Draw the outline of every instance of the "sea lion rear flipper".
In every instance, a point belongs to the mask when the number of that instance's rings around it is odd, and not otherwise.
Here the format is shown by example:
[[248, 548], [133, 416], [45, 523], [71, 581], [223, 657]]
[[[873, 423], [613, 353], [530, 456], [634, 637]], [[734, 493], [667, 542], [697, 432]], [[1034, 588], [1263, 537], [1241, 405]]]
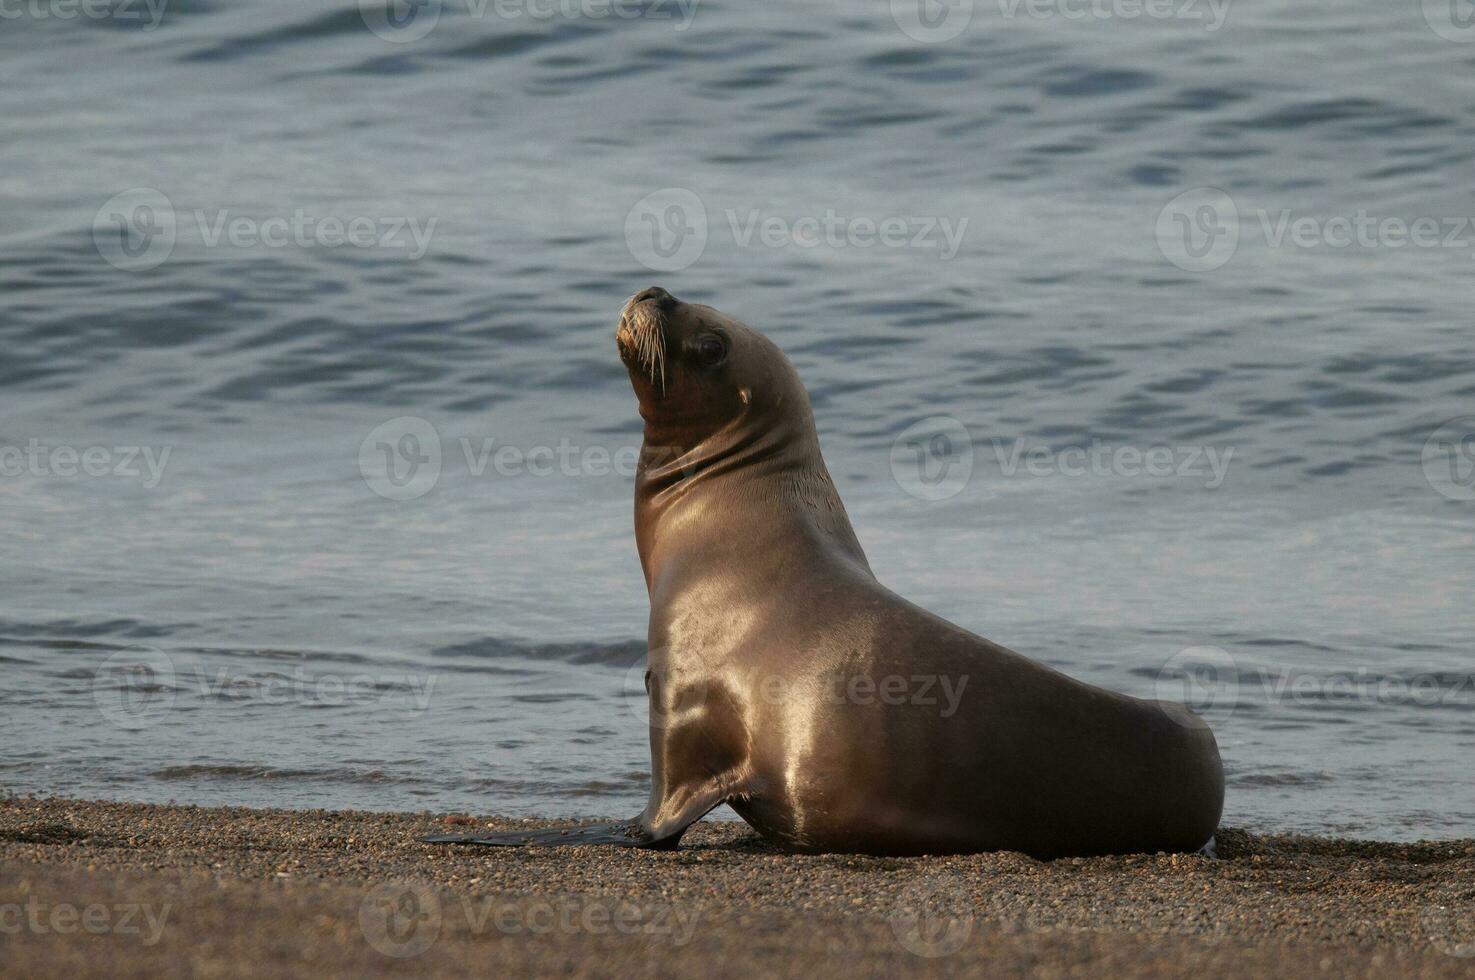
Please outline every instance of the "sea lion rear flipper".
[[604, 845], [662, 849], [674, 848], [679, 841], [681, 832], [660, 839], [646, 831], [638, 820], [619, 823], [609, 823], [551, 829], [475, 834], [432, 834], [419, 839], [425, 843], [436, 843], [474, 844], [492, 846], [553, 846]]
[[638, 821], [619, 822], [547, 829], [475, 834], [433, 834], [420, 838], [423, 842], [438, 843], [474, 844], [492, 846], [556, 846], [603, 845], [654, 848], [673, 847], [679, 838], [679, 833], [668, 839], [658, 839], [643, 828]]

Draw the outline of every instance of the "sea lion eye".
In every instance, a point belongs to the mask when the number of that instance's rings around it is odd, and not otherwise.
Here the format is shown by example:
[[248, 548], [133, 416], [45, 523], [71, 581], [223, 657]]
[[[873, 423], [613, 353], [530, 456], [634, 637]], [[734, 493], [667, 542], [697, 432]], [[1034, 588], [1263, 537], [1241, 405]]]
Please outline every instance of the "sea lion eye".
[[707, 366], [714, 366], [722, 362], [727, 354], [727, 343], [719, 334], [705, 334], [696, 341], [696, 353], [699, 360]]

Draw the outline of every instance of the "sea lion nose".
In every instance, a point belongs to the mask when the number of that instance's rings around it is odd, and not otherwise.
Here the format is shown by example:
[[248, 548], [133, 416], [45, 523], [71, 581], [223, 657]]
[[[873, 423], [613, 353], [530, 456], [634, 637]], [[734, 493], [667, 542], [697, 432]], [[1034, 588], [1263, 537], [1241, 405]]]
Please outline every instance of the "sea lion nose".
[[663, 309], [670, 308], [678, 302], [667, 290], [659, 286], [651, 286], [636, 294], [631, 301], [632, 306], [648, 300], [653, 300]]

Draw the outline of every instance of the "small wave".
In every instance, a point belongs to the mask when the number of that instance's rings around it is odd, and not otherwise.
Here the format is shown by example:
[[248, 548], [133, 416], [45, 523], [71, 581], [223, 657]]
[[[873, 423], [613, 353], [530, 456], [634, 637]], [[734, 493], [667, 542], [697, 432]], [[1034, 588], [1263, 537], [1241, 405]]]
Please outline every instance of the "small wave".
[[1227, 778], [1226, 783], [1230, 786], [1244, 788], [1274, 788], [1290, 786], [1308, 786], [1328, 783], [1333, 781], [1333, 776], [1324, 772], [1304, 772], [1282, 771], [1238, 774]]
[[484, 638], [464, 643], [440, 647], [431, 651], [431, 656], [451, 658], [459, 657], [500, 659], [505, 658], [524, 658], [536, 660], [556, 660], [576, 664], [594, 664], [625, 667], [633, 666], [643, 659], [648, 649], [645, 642], [634, 640], [611, 643], [538, 644], [494, 638]]
[[574, 786], [561, 788], [563, 792], [573, 797], [596, 797], [612, 795], [627, 795], [632, 787], [648, 782], [650, 776], [643, 774], [637, 778], [627, 778], [620, 782], [616, 782], [604, 780], [591, 780]]
[[307, 650], [284, 648], [208, 647], [186, 647], [180, 649], [179, 653], [226, 657], [231, 659], [264, 660], [279, 662], [288, 661], [326, 663], [364, 664], [382, 664], [384, 660], [357, 653], [334, 651]]
[[1060, 69], [1052, 80], [1045, 85], [1044, 90], [1047, 95], [1063, 97], [1092, 97], [1115, 94], [1145, 88], [1157, 83], [1157, 77], [1151, 73], [1133, 70], [1117, 69], [1072, 69]]
[[546, 693], [519, 695], [513, 695], [508, 698], [514, 702], [532, 704], [561, 704], [578, 701], [596, 701], [600, 699], [592, 694], [580, 692], [558, 692], [556, 693]]
[[473, 59], [479, 61], [522, 54], [553, 44], [570, 42], [583, 39], [599, 33], [599, 29], [577, 24], [561, 24], [557, 29], [539, 33], [526, 32], [497, 34], [481, 37], [446, 52], [448, 57]]
[[283, 24], [268, 30], [224, 40], [209, 47], [190, 52], [179, 59], [184, 62], [221, 62], [235, 60], [288, 45], [309, 44], [328, 37], [344, 35], [361, 36], [368, 34], [365, 22], [357, 6], [325, 13], [305, 21]]
[[174, 781], [209, 780], [213, 779], [270, 780], [366, 784], [371, 785], [420, 783], [425, 781], [413, 776], [388, 773], [381, 769], [361, 770], [319, 769], [285, 769], [262, 765], [238, 764], [188, 764], [163, 767], [148, 774], [155, 779]]
[[1245, 128], [1266, 131], [1294, 130], [1300, 133], [1319, 126], [1365, 136], [1388, 136], [1449, 126], [1453, 121], [1447, 117], [1433, 116], [1415, 110], [1408, 106], [1397, 106], [1378, 100], [1356, 97], [1292, 103], [1242, 123]]
[[30, 622], [0, 619], [0, 644], [24, 645], [57, 649], [68, 649], [113, 651], [131, 648], [134, 644], [117, 645], [98, 641], [100, 637], [114, 637], [130, 640], [147, 640], [170, 636], [178, 630], [178, 625], [150, 624], [131, 618], [90, 621], [86, 620], [66, 619], [43, 622]]

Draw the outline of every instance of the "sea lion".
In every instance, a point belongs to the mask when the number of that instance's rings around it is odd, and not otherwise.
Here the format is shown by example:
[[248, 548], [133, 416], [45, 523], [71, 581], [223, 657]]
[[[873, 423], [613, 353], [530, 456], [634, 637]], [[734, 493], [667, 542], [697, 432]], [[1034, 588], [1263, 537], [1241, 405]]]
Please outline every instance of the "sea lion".
[[652, 786], [647, 809], [633, 822], [525, 833], [434, 837], [429, 840], [493, 844], [609, 844], [670, 848], [695, 821], [725, 801], [763, 836], [793, 851], [898, 855], [1014, 850], [1038, 857], [1200, 849], [1211, 841], [1221, 814], [1225, 782], [1216, 743], [1208, 725], [1179, 705], [1133, 698], [1087, 685], [939, 618], [889, 591], [875, 579], [823, 461], [806, 391], [786, 356], [761, 333], [709, 307], [681, 302], [657, 286], [632, 296], [622, 313], [616, 338], [646, 425], [634, 500], [636, 541], [650, 597], [648, 693], [651, 701]]

